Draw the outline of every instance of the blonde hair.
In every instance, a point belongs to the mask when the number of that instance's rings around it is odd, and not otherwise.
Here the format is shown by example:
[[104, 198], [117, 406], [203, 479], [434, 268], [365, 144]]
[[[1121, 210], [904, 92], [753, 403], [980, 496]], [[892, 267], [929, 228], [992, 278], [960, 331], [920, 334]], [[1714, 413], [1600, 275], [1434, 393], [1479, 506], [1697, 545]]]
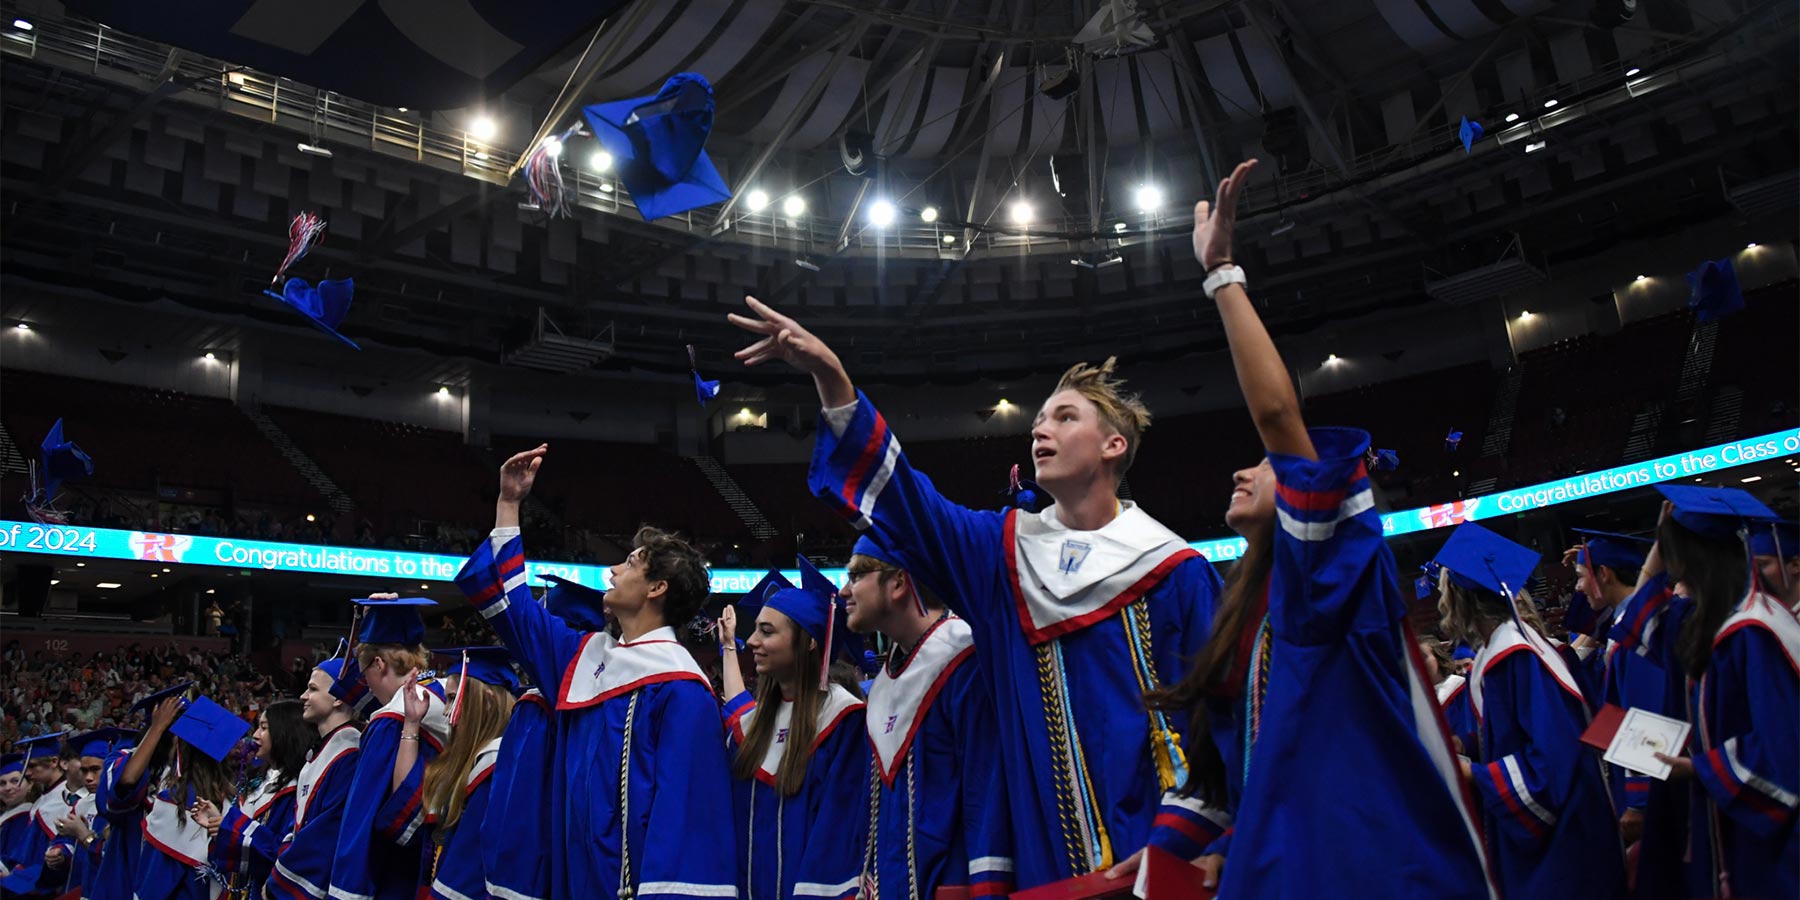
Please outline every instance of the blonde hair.
[[1112, 431], [1126, 438], [1127, 448], [1117, 468], [1117, 474], [1123, 476], [1134, 462], [1143, 433], [1151, 426], [1152, 414], [1137, 393], [1125, 391], [1125, 381], [1115, 376], [1116, 357], [1108, 357], [1099, 367], [1079, 362], [1064, 372], [1051, 394], [1072, 389], [1097, 407], [1101, 419]]
[[502, 735], [510, 717], [515, 701], [506, 690], [469, 677], [461, 688], [459, 717], [448, 744], [441, 753], [426, 764], [422, 786], [422, 793], [426, 809], [438, 814], [443, 833], [456, 824], [463, 811], [467, 793], [464, 786], [480, 749]]
[[[1440, 576], [1440, 590], [1446, 611], [1441, 620], [1441, 628], [1452, 637], [1464, 641], [1472, 647], [1485, 643], [1493, 630], [1510, 617], [1506, 598], [1500, 594], [1485, 590], [1470, 590], [1456, 583], [1447, 568]], [[1520, 621], [1546, 639], [1551, 639], [1535, 603], [1527, 592], [1521, 590], [1515, 596]]]
[[389, 644], [359, 644], [356, 648], [357, 664], [366, 673], [377, 659], [383, 660], [391, 672], [403, 675], [417, 669], [423, 673], [430, 670], [430, 658], [425, 648], [417, 645]]

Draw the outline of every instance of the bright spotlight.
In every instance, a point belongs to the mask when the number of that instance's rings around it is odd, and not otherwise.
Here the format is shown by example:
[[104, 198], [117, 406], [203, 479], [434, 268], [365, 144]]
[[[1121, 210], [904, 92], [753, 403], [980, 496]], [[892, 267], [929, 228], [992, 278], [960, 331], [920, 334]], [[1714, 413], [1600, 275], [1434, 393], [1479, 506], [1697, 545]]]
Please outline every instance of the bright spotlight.
[[928, 206], [921, 210], [920, 215], [921, 220], [926, 223], [932, 223], [936, 221], [939, 213], [936, 207], [932, 206]]
[[551, 158], [555, 158], [559, 157], [563, 149], [561, 140], [553, 136], [545, 140], [543, 146], [546, 152]]
[[1556, 99], [1552, 98], [1545, 101], [1543, 105], [1546, 109], [1554, 108], [1560, 102]]
[[1641, 73], [1641, 68], [1637, 67], [1632, 67], [1625, 72], [1625, 76], [1629, 78], [1631, 77], [1635, 77]]
[[1013, 202], [1010, 211], [1011, 222], [1022, 225], [1027, 224], [1032, 221], [1033, 215], [1032, 205], [1023, 200]]
[[782, 208], [785, 215], [789, 217], [797, 217], [804, 213], [806, 206], [806, 200], [799, 194], [792, 194], [784, 199]]
[[449, 396], [451, 390], [446, 386], [440, 386], [437, 391], [438, 396]]
[[204, 354], [204, 359], [208, 361], [213, 361], [217, 358], [215, 352], [209, 351]]
[[872, 225], [879, 228], [885, 227], [892, 223], [895, 215], [895, 210], [892, 204], [884, 200], [880, 200], [871, 205], [869, 212], [869, 220]]
[[497, 126], [494, 120], [490, 117], [483, 115], [475, 118], [470, 124], [469, 133], [479, 140], [485, 141], [493, 138], [497, 131]]
[[1157, 210], [1163, 202], [1163, 195], [1160, 189], [1153, 185], [1143, 185], [1136, 190], [1136, 202], [1139, 210], [1147, 212]]
[[612, 155], [608, 152], [604, 150], [597, 150], [590, 158], [591, 167], [598, 172], [603, 172], [609, 170], [612, 166], [614, 161]]
[[1505, 123], [1512, 123], [1517, 122], [1520, 118], [1520, 114], [1513, 112], [1507, 114], [1504, 118]]
[[747, 194], [746, 199], [746, 204], [749, 210], [753, 212], [758, 212], [766, 208], [770, 201], [768, 194], [764, 191], [760, 189], [754, 189]]

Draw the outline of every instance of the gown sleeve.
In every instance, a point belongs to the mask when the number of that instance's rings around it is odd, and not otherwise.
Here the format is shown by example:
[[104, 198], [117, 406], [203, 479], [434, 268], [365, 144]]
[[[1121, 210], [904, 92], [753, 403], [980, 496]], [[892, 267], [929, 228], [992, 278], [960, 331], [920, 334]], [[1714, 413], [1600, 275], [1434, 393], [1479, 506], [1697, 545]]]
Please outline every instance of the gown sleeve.
[[399, 846], [412, 846], [426, 819], [422, 791], [425, 762], [422, 752], [416, 759], [399, 787], [390, 794], [377, 811], [375, 818], [377, 834], [385, 840]]
[[263, 821], [257, 821], [236, 804], [229, 805], [224, 812], [219, 829], [210, 846], [209, 863], [220, 871], [248, 876], [254, 883], [266, 880], [279, 853], [283, 840], [292, 829], [295, 809], [294, 792], [290, 790], [273, 803]]
[[1800, 788], [1800, 729], [1796, 726], [1800, 702], [1796, 671], [1773, 634], [1761, 627], [1743, 627], [1734, 632], [1716, 647], [1708, 677], [1721, 680], [1716, 689], [1723, 695], [1743, 694], [1750, 721], [1748, 729], [1732, 735], [1716, 735], [1717, 746], [1693, 758], [1696, 777], [1720, 812], [1751, 831], [1766, 837], [1794, 827]]
[[455, 578], [458, 586], [549, 699], [557, 700], [565, 671], [580, 651], [583, 633], [569, 627], [562, 620], [548, 613], [531, 593], [527, 577], [522, 538], [511, 529], [496, 529], [492, 537], [479, 545]]
[[1315, 428], [1308, 430], [1318, 456], [1317, 461], [1281, 454], [1268, 455], [1277, 480], [1275, 558], [1270, 595], [1270, 624], [1275, 634], [1290, 643], [1311, 646], [1335, 643], [1350, 631], [1388, 631], [1405, 612], [1397, 592], [1393, 559], [1383, 546], [1383, 527], [1376, 509], [1363, 457], [1370, 443], [1366, 431], [1344, 428]]

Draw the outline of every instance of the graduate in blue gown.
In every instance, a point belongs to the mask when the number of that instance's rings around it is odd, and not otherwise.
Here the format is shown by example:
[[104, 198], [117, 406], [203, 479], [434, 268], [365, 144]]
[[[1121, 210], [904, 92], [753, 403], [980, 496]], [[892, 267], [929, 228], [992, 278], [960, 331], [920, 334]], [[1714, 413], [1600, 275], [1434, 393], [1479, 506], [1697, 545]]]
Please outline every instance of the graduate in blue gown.
[[1477, 746], [1478, 726], [1468, 688], [1468, 678], [1453, 671], [1452, 658], [1445, 644], [1434, 639], [1426, 638], [1419, 641], [1421, 657], [1439, 707], [1444, 717], [1447, 730], [1452, 739], [1452, 746], [1460, 752], [1465, 748]]
[[972, 510], [949, 501], [909, 463], [889, 423], [855, 387], [832, 349], [794, 320], [749, 297], [750, 315], [731, 315], [732, 322], [761, 338], [736, 354], [750, 366], [781, 359], [813, 376], [823, 408], [808, 486], [858, 530], [873, 529], [883, 544], [909, 555], [912, 575], [944, 597], [968, 623], [991, 679], [1019, 889], [1103, 869], [1145, 844], [1162, 797], [1186, 780], [1181, 724], [1143, 706], [1143, 691], [1174, 682], [1209, 635], [1219, 583], [1210, 563], [1136, 503], [1116, 496], [1151, 416], [1115, 375], [1112, 363], [1074, 366], [1066, 373], [1033, 422], [1034, 479], [1055, 502], [1039, 512]]
[[67, 741], [68, 732], [56, 732], [23, 740], [17, 743], [25, 749], [27, 771], [39, 773], [40, 793], [28, 812], [28, 825], [16, 850], [17, 862], [0, 882], [0, 887], [10, 894], [22, 896], [48, 895], [60, 885], [62, 872], [46, 870], [46, 853], [57, 836], [57, 822], [66, 817], [81, 795], [77, 747]]
[[32, 802], [24, 772], [24, 753], [0, 755], [0, 877], [4, 877], [11, 868], [20, 863], [19, 852], [31, 825]]
[[[139, 746], [129, 755], [107, 802], [139, 802], [136, 818], [143, 834], [131, 883], [132, 895], [137, 900], [209, 900], [215, 890], [224, 887], [222, 877], [206, 863], [211, 836], [194, 812], [202, 800], [221, 807], [234, 794], [235, 776], [224, 760], [249, 728], [249, 724], [205, 697], [186, 698], [187, 689], [178, 689], [175, 695], [158, 700]], [[114, 828], [130, 827], [129, 818], [112, 823]]]
[[356, 709], [370, 697], [353, 657], [343, 647], [338, 654], [319, 663], [311, 672], [301, 696], [303, 718], [315, 737], [295, 780], [295, 802], [266, 885], [266, 896], [280, 900], [325, 900], [330, 889], [338, 836], [357, 767], [361, 741], [361, 721]]
[[1481, 799], [1488, 843], [1504, 897], [1605, 899], [1625, 896], [1625, 873], [1617, 825], [1597, 753], [1578, 741], [1589, 721], [1587, 703], [1561, 655], [1540, 631], [1528, 604], [1514, 602], [1514, 585], [1523, 585], [1539, 560], [1538, 554], [1470, 522], [1456, 530], [1436, 558], [1444, 569], [1438, 606], [1444, 630], [1481, 647], [1470, 677], [1470, 692], [1480, 724], [1479, 747], [1464, 748], [1476, 763], [1464, 763]]
[[1687, 717], [1693, 725], [1685, 755], [1659, 757], [1673, 765], [1671, 780], [1689, 785], [1685, 890], [1688, 896], [1800, 897], [1800, 831], [1796, 827], [1796, 808], [1800, 801], [1800, 685], [1800, 622], [1752, 570], [1746, 539], [1756, 526], [1774, 519], [1773, 512], [1742, 490], [1689, 486], [1657, 486], [1669, 499], [1645, 573], [1665, 576], [1678, 587], [1633, 598], [1626, 616], [1636, 627], [1631, 637], [1645, 655], [1687, 675]]
[[829, 677], [833, 660], [853, 643], [835, 587], [801, 558], [803, 586], [796, 589], [774, 572], [745, 603], [759, 607], [751, 636], [746, 641], [758, 679], [754, 695], [746, 689], [734, 642], [735, 610], [727, 607], [721, 620], [725, 709], [730, 738], [733, 805], [742, 861], [739, 895], [748, 900], [779, 900], [800, 896], [846, 900], [857, 895], [866, 848], [871, 770], [862, 699]]
[[487, 880], [481, 843], [481, 827], [492, 795], [490, 778], [501, 747], [501, 737], [512, 711], [518, 681], [504, 647], [467, 647], [438, 651], [457, 660], [447, 672], [443, 681], [451, 692], [451, 737], [443, 751], [427, 764], [418, 751], [421, 723], [428, 709], [427, 693], [410, 682], [403, 689], [405, 723], [393, 773], [393, 791], [377, 814], [377, 822], [400, 822], [398, 842], [404, 846], [425, 846], [419, 878], [421, 896], [437, 900], [471, 900], [485, 895]]
[[245, 891], [259, 898], [294, 819], [298, 777], [318, 733], [304, 719], [304, 703], [296, 700], [281, 700], [262, 711], [253, 734], [251, 752], [260, 765], [231, 804], [221, 811], [203, 803], [197, 815], [212, 835], [209, 863], [225, 876], [232, 889]]
[[619, 623], [620, 635], [580, 630], [546, 612], [531, 594], [526, 577], [525, 544], [519, 532], [519, 508], [549, 450], [544, 446], [515, 455], [503, 464], [495, 530], [458, 573], [457, 583], [534, 682], [555, 693], [554, 749], [548, 811], [552, 897], [618, 897], [623, 889], [638, 898], [695, 898], [728, 896], [734, 886], [735, 842], [728, 819], [718, 808], [730, 787], [717, 700], [702, 670], [676, 638], [675, 624], [685, 625], [703, 606], [711, 583], [701, 554], [680, 537], [651, 528], [641, 529], [627, 558], [610, 569], [605, 605]]
[[[550, 822], [541, 811], [548, 808], [554, 783], [554, 707], [539, 685], [521, 691], [504, 733], [491, 778], [493, 787], [482, 826], [482, 850], [488, 893], [503, 900], [549, 900], [551, 888]], [[578, 631], [605, 631], [604, 592], [553, 576], [544, 576], [553, 583], [540, 600], [546, 612]]]
[[363, 680], [379, 706], [363, 732], [336, 845], [329, 893], [341, 900], [415, 900], [423, 847], [401, 843], [406, 823], [378, 817], [378, 812], [393, 791], [392, 774], [402, 737], [404, 700], [400, 688], [412, 678], [426, 695], [427, 709], [416, 739], [420, 754], [428, 761], [442, 750], [449, 737], [447, 712], [438, 683], [415, 673], [429, 671], [430, 657], [423, 645], [424, 627], [419, 610], [436, 604], [425, 598], [403, 598], [393, 594], [378, 594], [355, 602], [362, 608], [354, 654]]
[[[846, 609], [846, 626], [858, 635], [885, 634], [894, 646], [868, 690], [865, 723], [872, 758], [869, 838], [862, 869], [863, 898], [933, 897], [941, 887], [963, 888], [970, 897], [1001, 896], [1011, 892], [1013, 863], [998, 766], [997, 736], [992, 700], [967, 623], [949, 613], [940, 599], [917, 583], [906, 570], [905, 557], [865, 536], [858, 539], [848, 564], [848, 580], [841, 593]], [[727, 626], [719, 633], [729, 640], [735, 629]]]
[[[106, 727], [71, 737], [68, 742], [77, 748], [80, 778], [79, 798], [65, 817], [57, 822], [58, 835], [51, 843], [45, 867], [53, 882], [60, 878], [60, 893], [82, 890], [96, 877], [101, 858], [104, 823], [98, 819], [96, 792], [106, 760], [121, 746], [129, 746], [137, 732], [114, 727]], [[50, 858], [58, 860], [53, 866]]]
[[[1225, 520], [1249, 542], [1233, 570], [1214, 633], [1175, 688], [1151, 693], [1152, 706], [1187, 713], [1197, 733], [1217, 688], [1236, 682], [1242, 752], [1226, 768], [1224, 753], [1190, 756], [1198, 782], [1234, 779], [1242, 785], [1228, 842], [1178, 855], [1216, 857], [1220, 898], [1310, 898], [1341, 895], [1349, 884], [1360, 897], [1488, 898], [1495, 896], [1486, 871], [1472, 804], [1458, 781], [1455, 760], [1398, 586], [1397, 566], [1386, 547], [1366, 468], [1370, 437], [1359, 429], [1306, 427], [1287, 370], [1245, 290], [1243, 272], [1230, 263], [1237, 196], [1255, 162], [1242, 163], [1221, 186], [1216, 210], [1204, 201], [1196, 210], [1193, 243], [1198, 259], [1216, 274], [1205, 289], [1219, 310], [1244, 398], [1267, 455], [1259, 465], [1235, 473]], [[1192, 806], [1159, 815], [1158, 832], [1184, 832]]]

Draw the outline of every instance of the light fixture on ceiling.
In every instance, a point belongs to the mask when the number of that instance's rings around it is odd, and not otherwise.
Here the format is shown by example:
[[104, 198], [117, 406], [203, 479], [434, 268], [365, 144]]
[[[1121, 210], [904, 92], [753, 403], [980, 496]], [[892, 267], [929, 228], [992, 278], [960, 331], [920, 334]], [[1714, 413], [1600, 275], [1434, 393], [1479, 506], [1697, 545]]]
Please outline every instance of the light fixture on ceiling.
[[600, 186], [600, 192], [609, 194], [614, 192], [614, 187], [612, 183], [608, 182], [603, 182]]
[[396, 108], [398, 112], [403, 113], [408, 113], [409, 109], [406, 107], [402, 106]]
[[1559, 102], [1556, 98], [1547, 99], [1543, 104], [1544, 108], [1548, 109], [1556, 107]]
[[819, 264], [809, 256], [803, 255], [794, 259], [795, 265], [813, 272], [819, 272], [820, 268]]
[[203, 355], [203, 359], [207, 361], [216, 361], [217, 357], [213, 351], [208, 351]]
[[317, 156], [325, 158], [333, 158], [333, 152], [329, 149], [323, 146], [301, 142], [296, 145], [300, 153]]
[[802, 215], [806, 209], [806, 202], [804, 197], [796, 193], [787, 196], [783, 202], [783, 213], [790, 218]]
[[122, 585], [116, 582], [99, 582], [95, 585], [97, 589], [104, 590], [110, 590], [120, 588]]
[[1522, 321], [1528, 321], [1533, 318], [1533, 314], [1528, 310], [1522, 310], [1518, 318]]
[[1291, 232], [1297, 227], [1297, 223], [1291, 219], [1284, 217], [1275, 225], [1271, 228], [1269, 232], [1271, 236], [1279, 236]]
[[479, 140], [485, 141], [494, 137], [497, 131], [497, 125], [491, 117], [484, 115], [480, 115], [473, 119], [469, 128], [469, 133]]
[[22, 320], [15, 325], [15, 330], [26, 331], [31, 330], [31, 326]]
[[920, 217], [922, 221], [929, 224], [937, 221], [939, 213], [938, 209], [934, 206], [927, 206], [920, 211]]
[[1021, 225], [1031, 223], [1033, 216], [1033, 210], [1031, 205], [1022, 199], [1012, 204], [1009, 211], [1010, 218], [1013, 223]]
[[446, 397], [450, 395], [450, 389], [446, 386], [440, 385], [436, 392], [439, 397]]
[[34, 30], [35, 26], [28, 20], [21, 18], [15, 18], [12, 22], [12, 26], [16, 29], [28, 32]]
[[614, 160], [611, 154], [605, 150], [597, 150], [590, 156], [590, 164], [594, 171], [599, 172], [607, 171], [612, 167]]
[[1145, 212], [1150, 212], [1160, 208], [1164, 200], [1162, 191], [1154, 185], [1147, 184], [1141, 186], [1137, 189], [1135, 197], [1138, 209]]
[[895, 214], [895, 210], [892, 204], [885, 200], [879, 200], [870, 206], [869, 215], [869, 220], [872, 225], [878, 228], [884, 228], [893, 222]]
[[1516, 112], [1512, 112], [1507, 114], [1504, 118], [1505, 123], [1512, 123], [1516, 122], [1521, 118], [1520, 114]]
[[1539, 141], [1526, 143], [1525, 153], [1533, 153], [1544, 149], [1547, 145], [1547, 141]]
[[1740, 479], [1740, 483], [1749, 484], [1761, 481], [1763, 476], [1757, 475], [1745, 477]]
[[1625, 72], [1625, 77], [1629, 78], [1638, 76], [1642, 70], [1638, 67], [1632, 67]]
[[1759, 244], [1755, 242], [1752, 242], [1747, 244], [1745, 248], [1747, 251], [1751, 251], [1756, 250], [1759, 246]]
[[943, 244], [949, 245], [955, 243], [956, 239], [955, 235], [951, 234], [944, 234], [941, 239]]
[[746, 205], [751, 212], [758, 212], [766, 208], [770, 201], [769, 195], [764, 191], [760, 189], [753, 189], [746, 196]]

